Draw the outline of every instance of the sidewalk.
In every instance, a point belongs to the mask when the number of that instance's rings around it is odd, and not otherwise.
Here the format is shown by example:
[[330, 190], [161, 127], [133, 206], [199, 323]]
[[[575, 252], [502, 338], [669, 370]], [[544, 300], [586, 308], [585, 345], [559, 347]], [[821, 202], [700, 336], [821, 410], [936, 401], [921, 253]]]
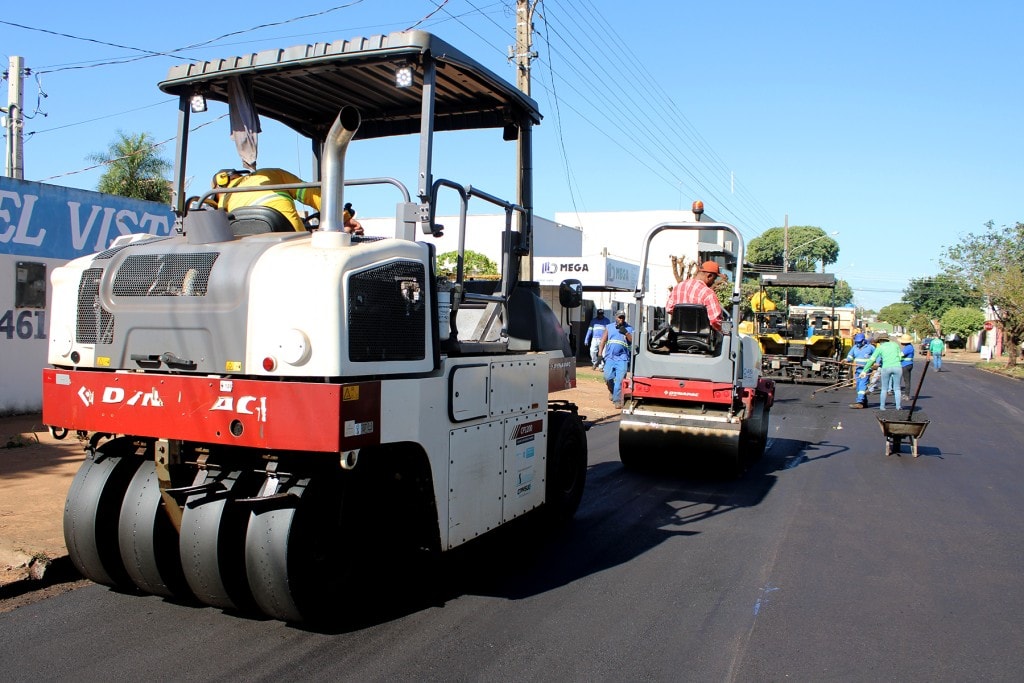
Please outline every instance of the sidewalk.
[[[85, 457], [84, 444], [72, 432], [63, 440], [56, 440], [43, 425], [40, 413], [0, 418], [0, 590], [18, 582], [42, 579], [48, 570], [70, 568], [63, 536], [63, 513], [66, 495], [73, 479]], [[552, 398], [576, 402], [588, 423], [606, 422], [618, 414], [608, 397], [601, 374], [586, 367], [578, 369], [577, 389], [552, 394]]]

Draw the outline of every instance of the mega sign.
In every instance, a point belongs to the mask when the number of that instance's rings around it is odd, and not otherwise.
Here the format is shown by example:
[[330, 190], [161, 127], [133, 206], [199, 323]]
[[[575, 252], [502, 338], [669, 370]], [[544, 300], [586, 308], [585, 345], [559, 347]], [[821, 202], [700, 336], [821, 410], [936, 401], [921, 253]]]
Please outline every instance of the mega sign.
[[585, 286], [627, 290], [635, 288], [639, 277], [640, 269], [638, 265], [600, 256], [585, 257], [537, 258], [539, 274], [538, 280], [543, 284], [550, 285], [558, 284], [561, 280], [572, 277], [580, 280]]
[[170, 235], [175, 217], [169, 206], [157, 203], [80, 190], [0, 177], [0, 253], [45, 258], [69, 259], [104, 250], [117, 236], [138, 233]]
[[556, 274], [560, 273], [567, 274], [573, 274], [586, 273], [590, 270], [589, 265], [585, 262], [569, 262], [563, 261], [561, 262], [548, 260], [541, 263], [541, 274]]

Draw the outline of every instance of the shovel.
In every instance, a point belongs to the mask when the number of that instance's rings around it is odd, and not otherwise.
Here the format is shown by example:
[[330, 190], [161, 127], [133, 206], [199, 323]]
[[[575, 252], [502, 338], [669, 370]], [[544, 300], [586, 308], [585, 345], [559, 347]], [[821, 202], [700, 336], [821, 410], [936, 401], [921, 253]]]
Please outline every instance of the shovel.
[[915, 408], [922, 385], [929, 366], [931, 365], [930, 360], [926, 362], [926, 363], [922, 372], [915, 392], [913, 398], [911, 406], [907, 414], [906, 421], [911, 421], [911, 416]]

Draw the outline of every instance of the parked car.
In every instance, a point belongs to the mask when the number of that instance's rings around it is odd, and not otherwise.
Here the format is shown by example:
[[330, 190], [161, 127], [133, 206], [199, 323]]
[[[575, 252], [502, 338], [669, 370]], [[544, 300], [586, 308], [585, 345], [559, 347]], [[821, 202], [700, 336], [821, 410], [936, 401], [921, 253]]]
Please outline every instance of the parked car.
[[945, 343], [947, 348], [954, 349], [962, 349], [966, 347], [966, 339], [955, 332], [945, 336]]
[[928, 353], [930, 344], [932, 339], [933, 338], [929, 336], [927, 336], [922, 339], [920, 347], [920, 353], [924, 354]]

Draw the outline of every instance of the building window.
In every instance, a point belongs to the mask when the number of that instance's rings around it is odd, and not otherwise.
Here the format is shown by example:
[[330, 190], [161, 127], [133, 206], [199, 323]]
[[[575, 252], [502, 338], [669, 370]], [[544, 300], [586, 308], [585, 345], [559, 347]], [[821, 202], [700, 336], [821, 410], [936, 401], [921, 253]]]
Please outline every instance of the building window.
[[15, 298], [15, 307], [19, 309], [26, 308], [44, 309], [46, 305], [46, 264], [35, 262], [17, 262], [16, 269]]

